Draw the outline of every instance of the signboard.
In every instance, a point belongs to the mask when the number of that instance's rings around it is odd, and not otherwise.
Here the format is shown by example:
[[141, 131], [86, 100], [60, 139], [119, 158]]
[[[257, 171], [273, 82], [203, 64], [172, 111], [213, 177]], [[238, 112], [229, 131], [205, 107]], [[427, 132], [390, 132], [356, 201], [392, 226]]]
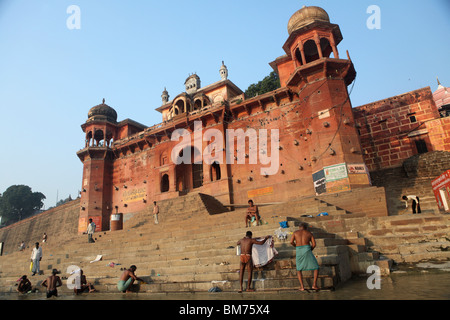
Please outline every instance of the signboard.
[[360, 184], [365, 185], [370, 184], [369, 176], [366, 174], [349, 174], [349, 180], [351, 184]]
[[350, 190], [349, 181], [349, 179], [347, 178], [336, 181], [328, 182], [327, 181], [326, 188], [327, 193], [334, 193], [339, 192], [346, 191]]
[[325, 177], [324, 170], [321, 170], [313, 174], [314, 187], [315, 189], [316, 195], [320, 195], [321, 194], [326, 193], [326, 181]]
[[345, 163], [341, 164], [340, 164], [332, 166], [326, 167], [323, 169], [325, 174], [326, 183], [336, 181], [348, 178], [347, 167]]
[[365, 164], [351, 164], [347, 165], [348, 174], [365, 174], [368, 172], [367, 168]]
[[78, 227], [78, 231], [79, 233], [83, 233], [87, 231], [87, 226], [89, 222], [89, 219], [92, 219], [96, 226], [95, 232], [101, 231], [102, 229], [102, 217], [100, 216], [92, 216], [94, 217], [84, 218], [79, 218]]
[[259, 196], [271, 194], [273, 194], [273, 187], [266, 187], [266, 188], [251, 190], [247, 191], [247, 194], [249, 199], [252, 198]]
[[145, 199], [146, 193], [146, 189], [144, 188], [140, 189], [136, 189], [124, 192], [123, 197], [123, 201], [127, 203], [139, 201], [143, 201], [141, 200]]
[[442, 174], [431, 183], [432, 187], [439, 209], [446, 212], [450, 212], [450, 169]]

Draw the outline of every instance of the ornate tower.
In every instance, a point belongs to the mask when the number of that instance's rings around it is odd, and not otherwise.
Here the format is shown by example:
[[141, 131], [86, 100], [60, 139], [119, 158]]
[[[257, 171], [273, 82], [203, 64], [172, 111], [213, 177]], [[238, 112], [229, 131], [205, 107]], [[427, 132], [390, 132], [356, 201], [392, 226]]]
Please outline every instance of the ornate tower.
[[112, 202], [112, 162], [114, 155], [111, 147], [112, 141], [116, 139], [117, 123], [117, 114], [115, 110], [106, 104], [104, 98], [102, 104], [96, 106], [90, 109], [88, 116], [88, 120], [81, 126], [86, 135], [85, 148], [76, 153], [84, 165], [81, 198], [81, 206], [79, 220], [79, 232], [85, 232], [88, 221], [91, 217], [97, 226], [97, 230], [109, 230], [110, 215], [113, 213]]
[[220, 73], [220, 75], [222, 80], [227, 80], [228, 78], [228, 70], [224, 63], [224, 61], [222, 61], [222, 65], [219, 71]]
[[170, 97], [167, 90], [166, 89], [165, 87], [164, 90], [161, 96], [162, 100], [162, 105], [164, 105], [168, 103], [169, 101], [169, 97]]
[[355, 187], [361, 187], [370, 185], [369, 175], [365, 167], [359, 138], [353, 116], [352, 108], [347, 88], [354, 80], [356, 76], [354, 66], [347, 53], [347, 60], [340, 57], [337, 46], [343, 39], [338, 25], [330, 23], [330, 19], [326, 11], [318, 7], [303, 7], [290, 18], [288, 25], [289, 36], [283, 47], [286, 54], [270, 64], [279, 74], [281, 85], [287, 87], [299, 97], [298, 111], [303, 118], [304, 136], [309, 146], [311, 168], [317, 194], [349, 190]]
[[186, 93], [187, 93], [190, 95], [195, 94], [201, 87], [201, 82], [199, 77], [197, 74], [193, 74], [189, 76], [185, 82]]

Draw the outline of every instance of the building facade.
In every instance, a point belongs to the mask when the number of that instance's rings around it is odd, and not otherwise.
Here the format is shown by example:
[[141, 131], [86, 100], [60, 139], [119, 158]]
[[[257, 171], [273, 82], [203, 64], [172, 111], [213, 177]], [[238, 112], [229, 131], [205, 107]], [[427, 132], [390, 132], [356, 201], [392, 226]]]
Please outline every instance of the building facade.
[[[186, 91], [171, 99], [166, 89], [161, 93], [162, 105], [157, 109], [162, 115], [162, 123], [149, 127], [129, 119], [118, 122], [115, 110], [104, 102], [89, 111], [87, 121], [81, 126], [86, 136], [84, 148], [77, 153], [84, 166], [80, 204], [79, 232], [83, 232], [90, 217], [101, 230], [109, 230], [110, 216], [118, 212], [129, 216], [148, 208], [153, 202], [183, 196], [193, 191], [212, 195], [224, 204], [246, 204], [249, 198], [257, 203], [285, 201], [304, 196], [335, 193], [370, 186], [370, 171], [397, 163], [414, 152], [413, 146], [420, 147], [419, 143], [410, 143], [411, 150], [406, 151], [400, 146], [386, 155], [382, 154], [385, 143], [393, 150], [400, 137], [373, 136], [377, 125], [388, 131], [391, 125], [386, 119], [390, 108], [402, 108], [396, 118], [416, 116], [416, 121], [442, 121], [432, 97], [427, 90], [420, 90], [401, 99], [394, 98], [353, 109], [347, 89], [355, 79], [356, 71], [348, 53], [344, 58], [337, 48], [343, 38], [338, 25], [331, 23], [328, 14], [319, 7], [303, 7], [292, 16], [288, 23], [288, 38], [283, 46], [284, 54], [270, 63], [280, 78], [281, 88], [249, 99], [228, 77], [228, 70], [223, 62], [216, 82], [202, 88], [199, 75], [190, 75], [185, 82]], [[436, 141], [440, 141], [445, 149], [448, 142], [441, 132], [434, 132], [430, 129], [425, 143], [429, 149]], [[425, 134], [418, 127], [410, 138], [414, 141]], [[438, 123], [446, 133], [450, 131], [442, 126], [446, 123]], [[363, 129], [369, 126], [371, 130], [369, 135]]]

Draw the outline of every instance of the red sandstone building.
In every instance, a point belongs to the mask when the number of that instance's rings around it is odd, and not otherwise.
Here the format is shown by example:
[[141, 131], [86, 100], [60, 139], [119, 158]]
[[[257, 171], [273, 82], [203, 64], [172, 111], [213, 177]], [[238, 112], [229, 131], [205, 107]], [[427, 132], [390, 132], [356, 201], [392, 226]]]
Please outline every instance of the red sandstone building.
[[[153, 202], [182, 196], [191, 192], [200, 192], [213, 196], [224, 204], [246, 204], [250, 198], [258, 202], [284, 201], [305, 196], [342, 192], [370, 186], [370, 171], [398, 165], [405, 159], [417, 153], [435, 150], [450, 150], [450, 118], [442, 118], [429, 87], [353, 109], [347, 88], [355, 79], [356, 71], [349, 56], [340, 54], [338, 47], [343, 38], [338, 25], [331, 23], [328, 14], [319, 7], [304, 7], [292, 16], [288, 24], [288, 38], [283, 46], [284, 54], [270, 63], [279, 76], [282, 88], [250, 99], [228, 78], [228, 71], [224, 63], [219, 71], [220, 80], [203, 88], [198, 75], [191, 75], [185, 82], [186, 92], [180, 93], [172, 101], [165, 89], [162, 95], [162, 105], [157, 110], [163, 115], [161, 123], [148, 128], [130, 119], [118, 121], [116, 111], [104, 102], [89, 111], [88, 120], [81, 126], [86, 135], [85, 147], [77, 153], [84, 166], [83, 173], [79, 232], [84, 231], [88, 219], [92, 218], [102, 230], [109, 230], [110, 216], [118, 211], [127, 216], [148, 209]], [[245, 133], [278, 131], [278, 141], [267, 140], [267, 150], [271, 150], [271, 156], [278, 155], [276, 174], [263, 174], [267, 164], [260, 163], [263, 158], [250, 142], [255, 137], [250, 135], [244, 147], [235, 141], [220, 141], [197, 136], [199, 122], [203, 134], [211, 129], [227, 138], [227, 130], [240, 130]], [[179, 143], [171, 138], [180, 129], [188, 131], [193, 144], [181, 150], [176, 149]], [[225, 150], [231, 153], [229, 158], [219, 157], [213, 163], [204, 163], [202, 155], [212, 148], [217, 152]], [[177, 164], [175, 160], [188, 154], [191, 162]], [[439, 98], [447, 105], [446, 88], [443, 94], [438, 88]], [[256, 153], [258, 162], [250, 161]], [[261, 135], [255, 138], [261, 143]]]

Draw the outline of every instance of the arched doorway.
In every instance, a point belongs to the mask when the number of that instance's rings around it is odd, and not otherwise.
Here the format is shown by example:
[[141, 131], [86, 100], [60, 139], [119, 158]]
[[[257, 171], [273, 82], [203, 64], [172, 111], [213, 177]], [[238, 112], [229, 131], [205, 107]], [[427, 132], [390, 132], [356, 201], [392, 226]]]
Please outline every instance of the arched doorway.
[[168, 192], [170, 187], [169, 178], [168, 174], [164, 174], [161, 178], [161, 193]]
[[176, 166], [176, 186], [178, 192], [186, 192], [190, 190], [198, 188], [203, 186], [203, 164], [200, 151], [194, 147], [185, 147], [179, 154], [180, 161], [177, 161], [177, 163], [181, 163]]

